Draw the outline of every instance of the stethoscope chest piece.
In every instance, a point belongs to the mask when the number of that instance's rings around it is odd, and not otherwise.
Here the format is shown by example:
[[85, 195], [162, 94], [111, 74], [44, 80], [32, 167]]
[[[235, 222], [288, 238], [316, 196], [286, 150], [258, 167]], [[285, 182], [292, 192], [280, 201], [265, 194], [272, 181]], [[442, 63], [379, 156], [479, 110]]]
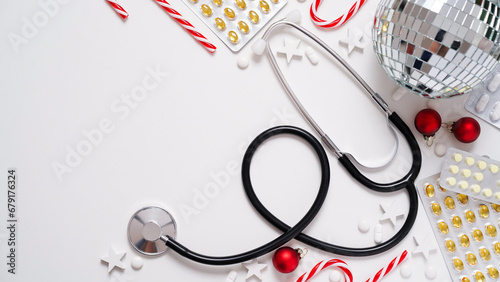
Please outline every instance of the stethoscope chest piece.
[[168, 236], [175, 239], [176, 235], [176, 224], [174, 218], [165, 210], [158, 207], [150, 206], [137, 211], [131, 218], [128, 225], [128, 238], [130, 243], [138, 252], [147, 255], [160, 255], [168, 249], [162, 237]]

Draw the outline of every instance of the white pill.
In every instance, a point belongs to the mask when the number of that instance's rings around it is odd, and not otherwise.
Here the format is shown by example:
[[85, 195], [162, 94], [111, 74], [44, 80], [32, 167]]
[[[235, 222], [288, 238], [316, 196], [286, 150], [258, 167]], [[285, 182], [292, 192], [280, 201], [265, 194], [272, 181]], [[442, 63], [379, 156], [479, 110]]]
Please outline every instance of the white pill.
[[488, 90], [492, 92], [495, 92], [498, 88], [500, 85], [500, 73], [494, 76], [488, 85]]
[[316, 53], [313, 48], [309, 47], [308, 46], [305, 50], [305, 53], [306, 55], [309, 59], [313, 65], [315, 65], [319, 63], [319, 58], [317, 54]]
[[265, 50], [267, 45], [266, 41], [261, 38], [260, 38], [252, 45], [251, 50], [252, 50], [254, 54], [259, 55], [259, 56], [263, 54]]
[[394, 101], [398, 101], [407, 93], [409, 92], [405, 89], [400, 87], [401, 88], [399, 88], [393, 93], [392, 98]]
[[237, 277], [237, 273], [235, 271], [231, 271], [227, 276], [225, 282], [232, 282], [236, 281]]
[[361, 220], [358, 224], [358, 228], [361, 233], [367, 233], [370, 229], [370, 225], [368, 221], [366, 220]]
[[490, 99], [490, 96], [487, 94], [483, 94], [479, 99], [476, 104], [475, 107], [476, 112], [483, 112], [486, 107]]
[[297, 9], [295, 9], [291, 11], [286, 15], [286, 20], [287, 20], [294, 23], [299, 23], [301, 20], [301, 16], [302, 18], [300, 11]]
[[437, 144], [436, 145], [434, 149], [434, 153], [435, 151], [436, 156], [441, 157], [443, 157], [446, 153], [447, 149], [446, 145], [439, 143]]
[[403, 278], [409, 278], [412, 274], [412, 269], [408, 263], [406, 263], [402, 265], [400, 269], [400, 273]]
[[131, 262], [131, 265], [133, 269], [138, 270], [142, 268], [143, 266], [143, 259], [140, 257], [134, 257]]
[[377, 224], [375, 227], [374, 239], [375, 243], [379, 244], [383, 242], [383, 241], [382, 224]]
[[431, 266], [427, 266], [425, 270], [425, 275], [428, 279], [432, 280], [436, 278], [437, 274], [437, 272], [435, 268]]
[[239, 56], [237, 60], [237, 64], [240, 69], [246, 69], [249, 65], [249, 61], [248, 57], [244, 56]]
[[336, 270], [332, 270], [329, 275], [329, 278], [330, 282], [340, 282], [342, 279], [342, 273], [341, 275], [340, 271]]
[[493, 107], [491, 112], [490, 115], [490, 119], [494, 122], [498, 122], [496, 121], [500, 120], [500, 102], [497, 102]]

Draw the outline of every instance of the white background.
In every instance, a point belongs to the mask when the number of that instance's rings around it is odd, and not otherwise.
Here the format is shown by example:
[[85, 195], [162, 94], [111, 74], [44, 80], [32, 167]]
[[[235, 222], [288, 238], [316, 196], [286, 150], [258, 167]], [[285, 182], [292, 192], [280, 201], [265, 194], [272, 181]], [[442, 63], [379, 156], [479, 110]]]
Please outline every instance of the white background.
[[[24, 26], [45, 11], [37, 1], [4, 0], [0, 4], [0, 130], [0, 166], [5, 176], [9, 167], [18, 170], [17, 203], [17, 275], [7, 274], [7, 228], [0, 228], [0, 281], [153, 281], [224, 281], [231, 270], [238, 273], [238, 281], [245, 281], [246, 269], [241, 265], [210, 267], [191, 262], [170, 251], [162, 256], [145, 259], [142, 270], [132, 270], [130, 263], [137, 255], [127, 241], [126, 228], [130, 215], [143, 206], [158, 205], [170, 211], [177, 220], [179, 242], [194, 250], [209, 255], [232, 255], [259, 246], [278, 236], [279, 232], [260, 217], [246, 199], [238, 172], [228, 175], [227, 167], [240, 165], [244, 149], [255, 136], [265, 129], [278, 124], [295, 125], [313, 132], [295, 109], [277, 80], [266, 57], [255, 57], [249, 49], [255, 38], [237, 54], [233, 53], [180, 0], [170, 3], [219, 48], [211, 55], [152, 1], [120, 1], [131, 16], [123, 22], [105, 1], [62, 1], [44, 23], [17, 45], [11, 42], [12, 33], [22, 37]], [[301, 99], [340, 148], [350, 152], [366, 163], [377, 164], [390, 154], [395, 143], [384, 124], [384, 116], [353, 80], [309, 40], [290, 30], [283, 29], [272, 38], [272, 47], [282, 46], [283, 38], [302, 40], [299, 50], [311, 45], [320, 57], [320, 63], [314, 67], [307, 58], [293, 58], [289, 65], [280, 54], [278, 61]], [[269, 209], [290, 225], [296, 223], [312, 204], [319, 182], [319, 165], [308, 147], [294, 138], [280, 137], [271, 141], [255, 156], [251, 176], [258, 195]], [[360, 247], [374, 245], [374, 227], [383, 214], [380, 205], [396, 202], [403, 211], [409, 209], [406, 191], [385, 195], [372, 192], [353, 181], [334, 157], [330, 155], [332, 178], [328, 197], [319, 215], [306, 230], [311, 235], [336, 244]], [[290, 1], [275, 19], [283, 18], [290, 10], [297, 8], [303, 14], [302, 24], [339, 52], [411, 127], [420, 143], [424, 160], [419, 179], [439, 172], [441, 160], [426, 146], [412, 124], [415, 115], [428, 101], [409, 93], [397, 102], [390, 97], [397, 87], [383, 72], [372, 51], [371, 37], [365, 34], [366, 49], [355, 49], [349, 56], [339, 40], [346, 37], [349, 27], [368, 32], [378, 1], [370, 0], [350, 22], [335, 31], [316, 28], [308, 17], [309, 2]], [[373, 257], [353, 258], [326, 253], [310, 247], [298, 270], [288, 275], [280, 274], [273, 268], [270, 254], [257, 260], [269, 266], [262, 272], [263, 281], [293, 281], [322, 259], [341, 258], [348, 262], [356, 281], [365, 281], [405, 249], [411, 253], [417, 246], [413, 237], [429, 235], [437, 245], [421, 206], [416, 224], [406, 239], [390, 251]], [[452, 281], [440, 253], [437, 249], [426, 259], [419, 253], [413, 254], [406, 263], [414, 273], [407, 279], [402, 278], [398, 269], [383, 281], [427, 281], [425, 271], [430, 265], [438, 271], [434, 281]], [[460, 144], [444, 130], [439, 131], [436, 142], [500, 159], [497, 130], [479, 120], [483, 131], [479, 140], [469, 145]], [[88, 140], [83, 132], [94, 132], [104, 120], [112, 129], [98, 142], [59, 179], [53, 163], [65, 164], [69, 152]], [[149, 74], [148, 69], [158, 69], [162, 74], [151, 91], [124, 115], [122, 95], [129, 95]], [[389, 170], [371, 175], [375, 180], [388, 181], [402, 175], [409, 166], [409, 151], [401, 140], [401, 150]], [[437, 102], [443, 121], [452, 121], [469, 114], [462, 108], [466, 96]], [[227, 175], [229, 182], [202, 206], [194, 206], [197, 193], [214, 181], [213, 175]], [[320, 15], [329, 20], [339, 16], [352, 4], [326, 0], [320, 8]], [[126, 269], [109, 271], [100, 258], [106, 257], [110, 248], [127, 253], [123, 259]], [[388, 221], [382, 221], [384, 239], [388, 239], [405, 221], [399, 216], [395, 227]], [[7, 221], [6, 183], [2, 183], [0, 219]], [[248, 57], [251, 66], [244, 70], [237, 68], [237, 57]], [[372, 227], [368, 233], [359, 233], [357, 225], [366, 219]], [[329, 271], [325, 270], [315, 281], [328, 281]], [[304, 248], [304, 244], [293, 240], [288, 246]], [[197, 213], [183, 213], [187, 206]]]

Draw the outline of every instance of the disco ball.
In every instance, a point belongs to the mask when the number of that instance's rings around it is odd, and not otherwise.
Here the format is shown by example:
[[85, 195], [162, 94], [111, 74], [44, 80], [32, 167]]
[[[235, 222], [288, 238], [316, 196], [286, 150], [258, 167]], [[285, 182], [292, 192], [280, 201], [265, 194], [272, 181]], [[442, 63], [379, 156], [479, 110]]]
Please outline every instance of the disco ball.
[[375, 16], [373, 32], [374, 50], [380, 63], [385, 71], [395, 82], [421, 96], [431, 98], [444, 98], [460, 95], [468, 92], [472, 88], [482, 82], [489, 73], [496, 67], [500, 59], [500, 5], [499, 0], [382, 0], [378, 6]]

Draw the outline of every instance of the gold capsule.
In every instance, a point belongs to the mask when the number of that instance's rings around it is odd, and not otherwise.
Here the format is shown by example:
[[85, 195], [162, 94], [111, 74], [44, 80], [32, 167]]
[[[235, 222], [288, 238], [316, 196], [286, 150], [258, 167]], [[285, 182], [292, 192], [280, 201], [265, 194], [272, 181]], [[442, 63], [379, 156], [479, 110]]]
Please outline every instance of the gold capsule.
[[470, 243], [470, 241], [467, 235], [466, 234], [463, 234], [459, 235], [459, 237], [460, 245], [465, 248], [469, 247]]
[[252, 9], [249, 13], [249, 18], [251, 22], [255, 24], [259, 23], [260, 19], [259, 15], [254, 11]]
[[437, 215], [441, 215], [442, 210], [441, 209], [440, 205], [437, 203], [433, 202], [431, 205], [431, 209], [434, 214]]
[[259, 3], [259, 6], [262, 12], [267, 14], [270, 10], [270, 6], [269, 5], [265, 0], [261, 0]]
[[474, 277], [477, 282], [485, 282], [485, 277], [483, 273], [479, 271], [475, 271], [474, 273]]
[[203, 14], [207, 17], [210, 17], [212, 14], [212, 9], [207, 4], [203, 4], [201, 7], [201, 10]]
[[437, 226], [441, 233], [446, 234], [449, 232], [449, 228], [447, 224], [443, 221], [439, 221], [437, 224]]
[[463, 276], [459, 278], [460, 280], [460, 282], [470, 282], [470, 279], [468, 278], [469, 277]]
[[500, 242], [494, 242], [493, 245], [493, 249], [496, 255], [500, 255]]
[[497, 234], [497, 230], [495, 226], [491, 224], [485, 226], [485, 231], [486, 235], [488, 235], [490, 237], [495, 237]]
[[434, 186], [431, 184], [429, 184], [425, 186], [425, 190], [426, 194], [429, 198], [432, 198], [435, 194]]
[[470, 223], [474, 223], [476, 219], [475, 215], [472, 210], [468, 210], [466, 211], [465, 212], [465, 216], [466, 220]]
[[500, 212], [500, 205], [492, 203], [491, 205], [491, 209], [492, 208], [494, 212]]
[[215, 24], [217, 28], [217, 29], [222, 31], [225, 30], [226, 26], [225, 21], [222, 19], [218, 17], [215, 20]]
[[455, 228], [461, 228], [462, 226], [462, 221], [460, 217], [458, 216], [453, 216], [451, 220], [452, 224]]
[[464, 265], [462, 261], [458, 258], [453, 258], [453, 264], [456, 270], [461, 271], [464, 269]]
[[453, 210], [455, 207], [455, 203], [453, 199], [449, 196], [445, 198], [444, 203], [447, 208], [451, 210]]
[[439, 187], [442, 192], [447, 192], [446, 188], [445, 190], [440, 184]]
[[228, 37], [230, 41], [234, 44], [238, 43], [239, 39], [239, 38], [236, 32], [231, 30], [231, 31], [228, 32]]
[[246, 2], [243, 0], [235, 0], [235, 2], [239, 9], [243, 9], [242, 10], [246, 8]]
[[491, 278], [495, 279], [499, 278], [500, 274], [498, 270], [494, 267], [493, 266], [489, 266], [487, 269], [488, 274]]
[[232, 20], [236, 17], [236, 15], [234, 11], [230, 8], [225, 8], [224, 11], [225, 16], [229, 19]]
[[214, 4], [215, 5], [218, 7], [220, 7], [222, 4], [222, 0], [212, 0], [212, 1]]
[[278, 4], [279, 2], [279, 0], [271, 0], [271, 2], [275, 3], [273, 4]]
[[479, 253], [482, 259], [486, 261], [489, 261], [491, 259], [491, 255], [488, 249], [487, 249], [483, 247], [482, 247], [480, 248], [479, 249]]
[[450, 239], [446, 239], [445, 244], [446, 249], [451, 253], [454, 253], [456, 250], [456, 246], [454, 242]]
[[238, 27], [241, 32], [245, 34], [247, 34], [249, 31], [249, 26], [243, 21], [239, 21], [238, 23]]
[[489, 214], [489, 209], [486, 205], [482, 204], [481, 204], [479, 208], [479, 214], [481, 217], [485, 219], [488, 218]]
[[457, 194], [457, 199], [460, 203], [464, 205], [468, 203], [468, 196], [463, 194]]
[[479, 229], [474, 228], [471, 233], [472, 233], [472, 236], [475, 241], [480, 242], [482, 241], [484, 237], [482, 233]]
[[198, 3], [198, 0], [190, 0], [191, 2], [195, 4]]
[[472, 266], [476, 265], [477, 263], [477, 259], [475, 255], [473, 253], [469, 252], [467, 253], [466, 254], [466, 259], [468, 264]]

